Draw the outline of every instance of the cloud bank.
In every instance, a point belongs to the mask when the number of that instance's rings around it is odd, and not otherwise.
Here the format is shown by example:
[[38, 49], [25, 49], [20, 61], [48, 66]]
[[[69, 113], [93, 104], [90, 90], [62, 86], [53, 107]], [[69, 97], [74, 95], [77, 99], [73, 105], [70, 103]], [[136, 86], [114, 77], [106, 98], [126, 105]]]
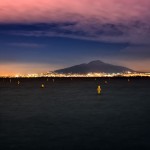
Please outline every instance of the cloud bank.
[[33, 22], [46, 22], [57, 21], [72, 20], [72, 21], [79, 20], [83, 18], [87, 20], [83, 20], [81, 21], [85, 22], [93, 18], [94, 19], [103, 23], [113, 22], [117, 22], [118, 23], [123, 21], [140, 20], [147, 19], [148, 16], [149, 18], [149, 12], [150, 4], [149, 0], [96, 0], [92, 1], [92, 0], [58, 0], [24, 0], [5, 0], [0, 2], [0, 22], [22, 22], [24, 23], [25, 21], [30, 23]]
[[22, 34], [32, 36], [59, 36], [76, 38], [85, 39], [95, 40], [109, 42], [126, 42], [134, 44], [140, 43], [145, 44], [150, 43], [150, 14], [149, 10], [150, 6], [150, 0], [87, 0], [40, 0], [5, 0], [0, 2], [0, 24], [34, 24], [39, 26], [39, 23], [43, 23], [46, 27], [47, 30], [41, 28], [35, 31], [19, 31], [18, 34]]

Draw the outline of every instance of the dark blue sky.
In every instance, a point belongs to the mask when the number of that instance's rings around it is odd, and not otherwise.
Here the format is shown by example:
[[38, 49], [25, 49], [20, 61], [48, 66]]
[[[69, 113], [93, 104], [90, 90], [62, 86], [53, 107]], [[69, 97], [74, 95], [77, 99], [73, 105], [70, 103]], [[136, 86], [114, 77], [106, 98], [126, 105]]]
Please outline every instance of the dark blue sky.
[[[113, 63], [119, 65], [119, 64], [127, 66], [134, 69], [139, 69], [133, 66], [132, 65], [132, 61], [142, 61], [149, 58], [147, 51], [142, 53], [138, 52], [138, 53], [133, 52], [133, 54], [127, 49], [132, 47], [136, 47], [136, 49], [140, 47], [150, 47], [142, 44], [138, 45], [132, 44], [128, 42], [117, 42], [101, 41], [97, 40], [80, 38], [76, 37], [71, 37], [71, 36], [80, 34], [76, 33], [67, 32], [63, 30], [56, 29], [63, 24], [51, 24], [53, 25], [43, 24], [42, 25], [36, 24], [27, 25], [25, 24], [0, 24], [0, 33], [1, 34], [0, 39], [0, 63], [4, 65], [5, 64], [13, 64], [16, 66], [15, 71], [17, 70], [16, 64], [24, 64], [29, 65], [28, 70], [23, 68], [22, 68], [20, 72], [33, 72], [34, 67], [30, 68], [30, 64], [34, 64], [35, 67], [39, 68], [38, 72], [45, 71], [53, 70], [64, 67], [91, 61], [99, 59], [109, 63]], [[55, 36], [45, 34], [51, 30], [57, 32]], [[115, 37], [118, 31], [113, 30], [114, 33], [110, 35]], [[59, 32], [64, 34], [64, 36], [57, 36]], [[45, 65], [44, 70], [39, 64]], [[125, 61], [129, 62], [130, 60], [131, 64], [126, 64]]]
[[[108, 57], [112, 55], [117, 55], [120, 50], [125, 48], [129, 46], [129, 44], [127, 43], [118, 43], [102, 42], [98, 41], [81, 39], [65, 37], [59, 37], [55, 36], [53, 37], [45, 35], [35, 35], [38, 34], [33, 32], [38, 32], [39, 31], [36, 27], [36, 25], [0, 25], [0, 32], [2, 33], [0, 39], [1, 48], [0, 49], [1, 52], [0, 59], [1, 62], [15, 62], [48, 63], [55, 63], [57, 64], [62, 63], [67, 65], [75, 63], [80, 63], [85, 61], [89, 61], [96, 58], [102, 59], [104, 57]], [[31, 32], [35, 33], [30, 35], [27, 34], [31, 34], [27, 32]], [[50, 29], [45, 28], [46, 32]], [[57, 24], [55, 27], [56, 31], [57, 29]], [[27, 35], [23, 35], [24, 31]], [[43, 27], [44, 29], [44, 24]]]

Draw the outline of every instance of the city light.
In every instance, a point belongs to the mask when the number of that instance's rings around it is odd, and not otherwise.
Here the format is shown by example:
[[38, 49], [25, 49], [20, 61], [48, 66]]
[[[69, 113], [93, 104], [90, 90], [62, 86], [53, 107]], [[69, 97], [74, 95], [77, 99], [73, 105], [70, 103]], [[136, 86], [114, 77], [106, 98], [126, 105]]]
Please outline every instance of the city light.
[[94, 73], [90, 72], [92, 73], [82, 74], [77, 74], [69, 73], [67, 74], [63, 73], [47, 72], [46, 73], [42, 73], [36, 74], [38, 73], [28, 74], [22, 74], [10, 75], [0, 76], [0, 77], [5, 78], [32, 78], [47, 77], [61, 77], [59, 78], [64, 77], [150, 77], [150, 73], [133, 72], [129, 72], [117, 73]]

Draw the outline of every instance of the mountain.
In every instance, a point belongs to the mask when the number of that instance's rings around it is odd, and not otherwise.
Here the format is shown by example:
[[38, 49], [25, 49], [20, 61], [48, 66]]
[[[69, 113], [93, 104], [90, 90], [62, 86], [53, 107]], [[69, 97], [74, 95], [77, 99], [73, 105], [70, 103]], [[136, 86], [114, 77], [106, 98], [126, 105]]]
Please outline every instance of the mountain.
[[97, 73], [101, 72], [108, 73], [117, 73], [129, 71], [133, 72], [131, 71], [134, 71], [130, 69], [125, 67], [119, 66], [114, 65], [105, 63], [99, 60], [94, 60], [96, 61], [92, 61], [86, 64], [86, 63], [78, 65], [77, 65], [70, 67], [58, 70], [56, 70], [53, 72], [60, 73], [77, 73], [86, 74], [91, 72], [95, 73], [93, 72]]

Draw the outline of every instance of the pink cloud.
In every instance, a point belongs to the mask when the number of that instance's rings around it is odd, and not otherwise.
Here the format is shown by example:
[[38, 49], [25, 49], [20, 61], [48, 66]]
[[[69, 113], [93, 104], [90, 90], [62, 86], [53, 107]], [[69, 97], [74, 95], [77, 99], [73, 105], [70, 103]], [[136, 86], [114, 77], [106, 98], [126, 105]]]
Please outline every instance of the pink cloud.
[[41, 0], [4, 0], [0, 2], [0, 22], [5, 22], [3, 23], [10, 22], [44, 22], [56, 21], [73, 20], [77, 20], [81, 18], [79, 17], [83, 17], [86, 19], [94, 18], [102, 22], [108, 22], [110, 21], [115, 22], [119, 22], [125, 20], [142, 19], [150, 16], [149, 10], [150, 6], [150, 1], [148, 0], [93, 0]]
[[[74, 38], [79, 38], [95, 40], [115, 42], [124, 42], [138, 43], [136, 42], [144, 43], [142, 42], [149, 43], [150, 27], [150, 14], [149, 10], [150, 6], [150, 0], [12, 0], [0, 0], [0, 23], [51, 23], [56, 22], [54, 23], [69, 22], [77, 22], [77, 24], [70, 26], [64, 27], [60, 27], [61, 31], [63, 29], [76, 32], [77, 31], [87, 33], [87, 35], [67, 35], [63, 33], [55, 33], [55, 31], [49, 31], [44, 33], [43, 31], [37, 31], [37, 32], [47, 36], [70, 36]], [[102, 26], [106, 24], [112, 24], [116, 26], [118, 31], [122, 32], [122, 34], [117, 36], [111, 35], [107, 35], [108, 31], [110, 34], [114, 30], [110, 28], [105, 28]], [[107, 33], [103, 35], [99, 33], [100, 28]], [[139, 22], [139, 26], [135, 26], [137, 21]]]

